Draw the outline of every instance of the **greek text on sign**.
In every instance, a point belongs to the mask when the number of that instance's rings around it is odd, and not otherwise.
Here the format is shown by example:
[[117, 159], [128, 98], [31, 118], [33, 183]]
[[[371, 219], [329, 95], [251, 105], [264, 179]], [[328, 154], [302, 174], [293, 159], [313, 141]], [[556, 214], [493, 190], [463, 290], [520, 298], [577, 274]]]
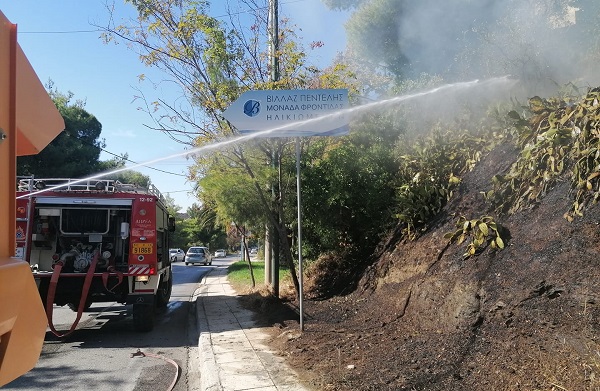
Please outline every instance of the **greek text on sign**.
[[225, 118], [230, 122], [243, 134], [262, 132], [261, 136], [266, 137], [326, 136], [347, 134], [348, 130], [347, 108], [349, 109], [347, 89], [321, 89], [319, 90], [270, 90], [248, 91], [241, 95], [224, 113]]

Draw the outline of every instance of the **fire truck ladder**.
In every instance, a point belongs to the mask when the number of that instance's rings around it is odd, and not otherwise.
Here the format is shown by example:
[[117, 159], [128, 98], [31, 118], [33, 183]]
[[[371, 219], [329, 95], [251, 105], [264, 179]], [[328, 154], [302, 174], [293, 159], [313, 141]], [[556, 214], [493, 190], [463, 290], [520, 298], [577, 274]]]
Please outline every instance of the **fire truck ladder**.
[[115, 184], [119, 183], [118, 181], [103, 179], [87, 179], [83, 180], [79, 179], [59, 178], [39, 178], [27, 177], [18, 181], [18, 191], [32, 191], [30, 192], [46, 190], [61, 191], [71, 192], [72, 191], [83, 191], [87, 192], [94, 191], [101, 191], [113, 193], [116, 188]]
[[121, 192], [138, 193], [142, 192], [156, 196], [165, 205], [166, 200], [162, 193], [150, 182], [147, 187], [143, 187], [136, 184], [125, 184], [117, 180], [107, 179], [83, 179], [55, 178], [36, 178], [32, 177], [20, 177], [17, 187], [17, 191], [41, 191], [45, 189], [62, 192], [105, 192], [110, 193]]

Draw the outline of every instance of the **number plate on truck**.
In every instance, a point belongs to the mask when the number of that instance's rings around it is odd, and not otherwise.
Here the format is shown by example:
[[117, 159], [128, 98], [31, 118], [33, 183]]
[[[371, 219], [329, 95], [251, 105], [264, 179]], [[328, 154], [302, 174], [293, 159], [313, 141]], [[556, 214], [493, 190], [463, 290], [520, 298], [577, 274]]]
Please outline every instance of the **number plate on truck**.
[[133, 254], [150, 254], [153, 252], [152, 249], [152, 243], [133, 243]]

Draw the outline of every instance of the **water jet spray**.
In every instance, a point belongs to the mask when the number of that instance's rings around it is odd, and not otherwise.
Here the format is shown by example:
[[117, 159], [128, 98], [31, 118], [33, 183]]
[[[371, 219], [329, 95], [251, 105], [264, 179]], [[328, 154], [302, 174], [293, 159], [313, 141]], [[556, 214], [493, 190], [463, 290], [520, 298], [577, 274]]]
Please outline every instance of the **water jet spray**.
[[[129, 166], [93, 175], [69, 183], [75, 184], [101, 178], [121, 172], [181, 157], [192, 157], [204, 155], [224, 148], [260, 138], [269, 138], [277, 132], [279, 138], [284, 130], [314, 129], [319, 122], [342, 116], [348, 116], [350, 120], [355, 116], [376, 108], [383, 108], [418, 99], [442, 93], [449, 93], [458, 92], [474, 88], [488, 88], [504, 86], [509, 88], [517, 82], [511, 75], [481, 80], [477, 79], [470, 81], [447, 84], [424, 91], [399, 96], [353, 107], [322, 116], [301, 121], [294, 122], [244, 135], [228, 138], [224, 140], [194, 148], [190, 150], [147, 161]], [[46, 188], [18, 198], [41, 194], [48, 191], [57, 190], [60, 186]]]

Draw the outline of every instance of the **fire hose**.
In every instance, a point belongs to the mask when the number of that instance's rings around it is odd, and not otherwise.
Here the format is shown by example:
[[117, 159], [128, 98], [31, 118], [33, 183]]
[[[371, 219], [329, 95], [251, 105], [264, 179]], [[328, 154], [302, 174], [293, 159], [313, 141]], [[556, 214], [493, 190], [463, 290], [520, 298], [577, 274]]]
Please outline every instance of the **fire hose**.
[[51, 277], [46, 302], [46, 313], [48, 320], [48, 324], [50, 329], [54, 335], [60, 338], [66, 337], [74, 331], [80, 320], [85, 307], [86, 302], [93, 277], [99, 257], [99, 252], [95, 251], [92, 261], [86, 273], [82, 289], [82, 293], [77, 311], [77, 315], [75, 320], [71, 327], [67, 332], [62, 334], [57, 331], [53, 323], [53, 309], [54, 299], [58, 282], [64, 263], [63, 261], [59, 261], [54, 265], [54, 269]]
[[[76, 328], [81, 318], [87, 298], [98, 260], [100, 255], [97, 250], [94, 255], [85, 277], [80, 300], [75, 321], [67, 332], [62, 334], [57, 331], [52, 321], [53, 313], [53, 304], [58, 282], [64, 263], [63, 261], [58, 261], [54, 266], [53, 273], [51, 277], [46, 303], [46, 313], [48, 320], [49, 327], [54, 335], [60, 338], [63, 338], [71, 334]], [[173, 379], [167, 391], [172, 391], [180, 376], [180, 367], [174, 360], [158, 355], [150, 353], [145, 353], [138, 349], [136, 353], [131, 354], [131, 357], [139, 356], [146, 357], [152, 357], [164, 360], [174, 366], [176, 371]], [[122, 283], [123, 277], [122, 273], [117, 273], [118, 277], [118, 282], [112, 289]], [[107, 283], [108, 276], [104, 273], [102, 277], [105, 288], [108, 290]]]
[[[122, 283], [124, 275], [122, 272], [116, 270], [113, 266], [109, 266], [106, 272], [102, 274], [102, 279], [104, 287], [108, 292], [113, 293], [114, 293], [114, 289]], [[117, 276], [117, 283], [111, 288], [108, 287], [108, 279], [109, 275], [111, 272], [116, 274]]]
[[[80, 300], [75, 321], [67, 332], [62, 334], [56, 330], [52, 320], [53, 310], [53, 303], [59, 278], [64, 265], [64, 261], [59, 261], [55, 264], [48, 291], [46, 303], [46, 313], [48, 320], [49, 327], [54, 335], [60, 338], [70, 335], [76, 328], [82, 315], [96, 267], [100, 253], [96, 251], [85, 277]], [[132, 358], [136, 356], [148, 357], [152, 357], [164, 360], [174, 366], [175, 370], [175, 375], [167, 391], [172, 391], [178, 380], [180, 375], [180, 367], [174, 360], [158, 355], [151, 353], [145, 353], [138, 349], [136, 353], [131, 354]], [[122, 273], [117, 273], [118, 277], [118, 283], [112, 289], [119, 285], [123, 279]], [[108, 291], [107, 282], [107, 276], [103, 274], [103, 284]]]
[[167, 390], [168, 391], [172, 391], [177, 382], [178, 379], [180, 374], [180, 368], [178, 364], [173, 360], [169, 358], [151, 353], [145, 353], [138, 349], [137, 352], [131, 354], [131, 358], [138, 356], [145, 357], [151, 357], [161, 359], [169, 363], [175, 367], [176, 372], [173, 380], [169, 386]]

